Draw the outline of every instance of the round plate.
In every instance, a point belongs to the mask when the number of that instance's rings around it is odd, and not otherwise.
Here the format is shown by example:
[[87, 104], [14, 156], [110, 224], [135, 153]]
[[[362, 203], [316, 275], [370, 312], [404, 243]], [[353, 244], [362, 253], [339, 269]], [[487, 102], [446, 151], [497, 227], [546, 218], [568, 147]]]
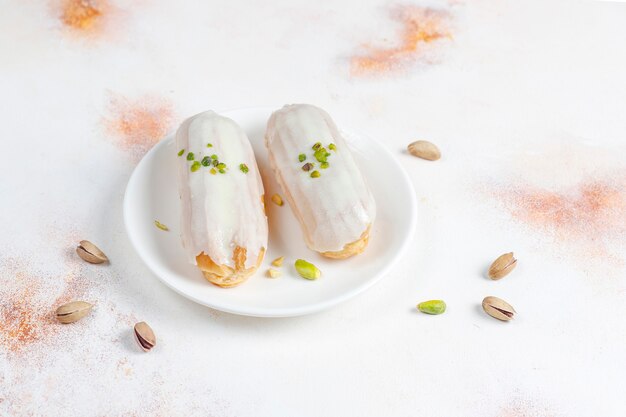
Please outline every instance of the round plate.
[[[179, 236], [179, 220], [180, 212], [175, 165], [178, 151], [174, 146], [173, 133], [153, 147], [137, 165], [127, 185], [124, 200], [124, 221], [129, 238], [141, 258], [160, 280], [180, 294], [198, 303], [230, 313], [254, 316], [273, 317], [295, 316], [316, 312], [337, 304], [367, 289], [384, 276], [404, 252], [415, 229], [417, 208], [415, 193], [406, 173], [388, 150], [375, 140], [349, 130], [342, 130], [359, 166], [364, 174], [377, 203], [377, 216], [372, 228], [369, 246], [364, 253], [345, 260], [327, 259], [306, 247], [298, 224], [287, 203], [280, 208], [270, 201], [269, 196], [282, 192], [273, 178], [263, 141], [266, 124], [273, 108], [247, 108], [220, 113], [232, 119], [242, 127], [251, 141], [264, 182], [270, 234], [268, 251], [257, 273], [238, 287], [226, 289], [215, 286], [206, 281], [197, 267], [188, 263]], [[303, 258], [315, 264], [322, 272], [322, 276], [313, 282], [298, 276], [293, 265], [296, 258]], [[280, 256], [286, 257], [279, 278], [271, 279], [265, 275], [271, 261]], [[156, 228], [153, 220], [158, 220], [169, 227], [169, 233]]]

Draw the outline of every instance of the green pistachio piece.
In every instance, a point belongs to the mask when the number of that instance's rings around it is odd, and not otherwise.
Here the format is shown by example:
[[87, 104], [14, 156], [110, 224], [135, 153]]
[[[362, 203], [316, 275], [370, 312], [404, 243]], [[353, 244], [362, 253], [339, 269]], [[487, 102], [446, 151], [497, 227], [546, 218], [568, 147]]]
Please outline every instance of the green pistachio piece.
[[210, 148], [214, 146], [210, 143], [207, 143], [207, 147]]
[[195, 160], [194, 159], [195, 157], [193, 152], [189, 152], [187, 155], [186, 159], [189, 161]]
[[321, 271], [314, 265], [302, 259], [295, 260], [295, 266], [296, 270], [300, 276], [306, 279], [311, 280], [315, 280], [321, 276]]
[[315, 151], [314, 156], [318, 162], [327, 162], [327, 158], [330, 154], [327, 152], [325, 148], [319, 148], [319, 149]]
[[242, 164], [239, 165], [239, 169], [244, 173], [245, 173], [245, 174], [249, 172], [249, 169], [247, 165], [242, 163]]
[[422, 302], [417, 305], [418, 310], [426, 314], [434, 315], [438, 315], [444, 313], [446, 309], [446, 303], [442, 300], [430, 300], [428, 301]]
[[211, 161], [210, 157], [206, 156], [202, 159], [201, 164], [201, 165], [207, 167], [211, 165]]
[[181, 149], [178, 153], [178, 154], [176, 155], [181, 156], [183, 155], [185, 150], [183, 149]]
[[337, 150], [335, 149], [337, 149], [335, 144], [334, 143], [330, 143], [328, 146], [329, 149], [335, 151]]
[[309, 175], [313, 178], [319, 178], [321, 175], [319, 171], [316, 170], [314, 171]]
[[327, 162], [322, 162], [320, 165], [321, 169], [327, 169], [329, 167], [329, 163]]
[[300, 154], [298, 158], [300, 163], [301, 162], [302, 162], [306, 160], [306, 155], [304, 154]]

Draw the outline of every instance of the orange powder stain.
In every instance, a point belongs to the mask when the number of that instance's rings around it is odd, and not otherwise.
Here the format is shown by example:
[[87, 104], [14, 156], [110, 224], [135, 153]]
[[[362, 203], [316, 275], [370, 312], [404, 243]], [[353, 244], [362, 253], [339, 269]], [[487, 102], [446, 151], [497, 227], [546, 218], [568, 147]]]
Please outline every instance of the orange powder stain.
[[438, 41], [452, 38], [449, 26], [451, 18], [450, 14], [443, 10], [413, 6], [402, 6], [394, 10], [391, 17], [402, 25], [396, 46], [385, 48], [366, 46], [367, 52], [351, 58], [351, 75], [358, 76], [381, 74], [392, 72], [402, 68], [404, 64], [421, 60], [427, 62], [433, 45]]
[[626, 236], [626, 193], [625, 189], [626, 181], [589, 180], [562, 191], [556, 191], [532, 187], [502, 187], [496, 191], [496, 196], [510, 213], [514, 219], [560, 242], [567, 242], [579, 245], [584, 243], [586, 255], [612, 258], [622, 263], [620, 259], [611, 254], [610, 243], [623, 241]]
[[105, 118], [104, 122], [108, 132], [114, 137], [119, 148], [131, 154], [134, 159], [138, 159], [142, 156], [153, 146], [163, 138], [173, 126], [174, 112], [172, 104], [168, 101], [162, 98], [151, 96], [146, 96], [133, 100], [120, 96], [116, 96], [111, 99], [109, 107], [109, 116]]
[[54, 316], [55, 309], [60, 305], [78, 298], [83, 295], [86, 290], [86, 281], [79, 279], [71, 269], [65, 279], [59, 278], [60, 285], [64, 285], [62, 293], [55, 299], [49, 299], [49, 294], [53, 288], [43, 288], [44, 281], [36, 274], [26, 273], [27, 268], [22, 262], [12, 259], [2, 261], [0, 268], [0, 274], [4, 283], [0, 291], [0, 349], [13, 353], [18, 353], [37, 344], [44, 343], [59, 331], [61, 325], [57, 322]]
[[102, 32], [113, 11], [107, 0], [55, 0], [54, 7], [59, 20], [64, 27], [75, 33], [86, 34], [98, 34]]

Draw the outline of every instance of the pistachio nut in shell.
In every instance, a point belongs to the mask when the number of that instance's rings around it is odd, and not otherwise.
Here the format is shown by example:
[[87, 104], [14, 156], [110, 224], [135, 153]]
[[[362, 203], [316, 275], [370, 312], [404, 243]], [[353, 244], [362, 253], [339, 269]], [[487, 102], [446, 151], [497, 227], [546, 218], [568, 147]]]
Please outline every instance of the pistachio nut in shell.
[[86, 240], [79, 241], [79, 245], [76, 249], [77, 254], [84, 260], [90, 263], [97, 264], [108, 262], [108, 258], [97, 246], [90, 242]]
[[493, 280], [498, 280], [509, 274], [516, 266], [517, 262], [517, 259], [515, 259], [513, 252], [509, 252], [502, 255], [497, 258], [491, 265], [489, 269], [488, 274], [489, 278]]
[[82, 301], [74, 301], [63, 305], [57, 308], [56, 313], [56, 317], [58, 321], [64, 324], [72, 323], [77, 321], [88, 315], [93, 307], [93, 305], [89, 303]]
[[502, 321], [509, 321], [513, 318], [516, 313], [515, 309], [509, 304], [505, 301], [497, 297], [493, 296], [488, 296], [483, 299], [482, 304], [483, 309], [486, 313], [495, 318]]
[[412, 155], [418, 157], [422, 159], [433, 161], [437, 160], [441, 158], [441, 153], [437, 146], [430, 142], [421, 140], [410, 143], [407, 147], [408, 152]]
[[147, 351], [151, 350], [156, 344], [156, 337], [153, 331], [149, 325], [145, 322], [140, 322], [135, 324], [134, 329], [134, 335], [135, 339], [142, 350]]

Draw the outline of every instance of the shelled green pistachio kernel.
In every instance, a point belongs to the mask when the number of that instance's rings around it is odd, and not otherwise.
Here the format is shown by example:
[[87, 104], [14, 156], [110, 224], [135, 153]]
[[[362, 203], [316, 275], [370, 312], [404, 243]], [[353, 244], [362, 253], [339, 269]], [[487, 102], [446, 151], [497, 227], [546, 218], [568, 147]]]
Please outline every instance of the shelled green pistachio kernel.
[[329, 149], [335, 151], [337, 150], [335, 149], [337, 149], [335, 144], [334, 143], [330, 143], [328, 146]]
[[329, 163], [327, 162], [323, 162], [320, 164], [320, 168], [323, 169], [327, 169], [329, 167]]
[[315, 170], [316, 171], [313, 171], [310, 175], [311, 178], [319, 178], [321, 175], [319, 171]]
[[240, 171], [246, 174], [249, 172], [249, 169], [247, 165], [242, 163], [239, 166]]
[[191, 172], [195, 172], [199, 170], [201, 166], [201, 163], [198, 161], [194, 161], [192, 165], [191, 166]]
[[216, 154], [212, 154], [211, 157], [211, 159], [216, 160], [218, 159], [218, 156]]
[[299, 154], [298, 158], [300, 163], [301, 162], [302, 162], [306, 160], [306, 156], [303, 152], [302, 154]]
[[193, 152], [189, 152], [187, 155], [186, 159], [189, 161], [193, 161], [195, 158], [195, 156]]
[[210, 172], [212, 175], [216, 175], [217, 172], [215, 168], [211, 168]]
[[314, 166], [314, 164], [309, 162], [302, 166], [302, 170], [307, 171], [307, 172], [311, 170]]
[[207, 148], [210, 148], [214, 146], [210, 143], [207, 143]]
[[177, 156], [178, 155], [179, 157], [183, 155], [185, 150], [183, 149], [182, 149], [178, 152]]
[[321, 271], [314, 265], [302, 259], [295, 260], [295, 266], [296, 270], [300, 276], [306, 279], [311, 280], [315, 280], [321, 276]]
[[211, 165], [211, 161], [210, 157], [206, 156], [202, 159], [201, 164], [201, 165], [207, 167]]
[[155, 226], [161, 230], [165, 231], [169, 231], [169, 228], [164, 224], [163, 224], [157, 220], [154, 220], [154, 222]]
[[431, 300], [422, 302], [417, 305], [418, 310], [425, 314], [436, 315], [444, 313], [446, 309], [446, 303], [442, 300]]
[[318, 143], [315, 143], [312, 147], [313, 150], [317, 150], [322, 146], [321, 142], [316, 142]]
[[212, 159], [212, 164], [214, 167], [218, 167], [216, 166], [220, 163], [218, 159]]
[[225, 163], [218, 163], [216, 167], [219, 170], [217, 171], [225, 170], [227, 167]]

